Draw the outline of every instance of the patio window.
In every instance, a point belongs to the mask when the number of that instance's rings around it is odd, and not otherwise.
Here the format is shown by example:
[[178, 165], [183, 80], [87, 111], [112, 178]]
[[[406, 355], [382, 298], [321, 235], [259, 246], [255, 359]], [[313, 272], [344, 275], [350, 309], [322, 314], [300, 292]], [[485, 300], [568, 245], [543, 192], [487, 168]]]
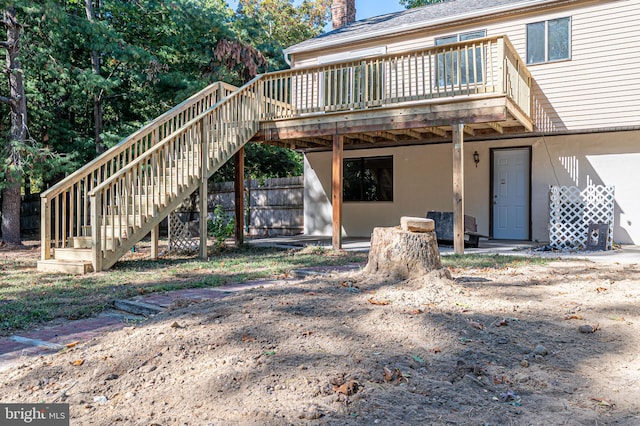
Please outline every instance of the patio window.
[[383, 157], [370, 157], [350, 158], [344, 160], [343, 183], [343, 201], [393, 201], [393, 156], [385, 156]]
[[571, 21], [569, 17], [527, 24], [526, 32], [527, 36], [527, 64], [535, 64], [570, 59], [571, 55], [571, 42], [570, 37]]
[[[454, 48], [444, 53], [437, 54], [437, 62], [436, 77], [438, 86], [454, 86], [460, 84], [464, 84], [481, 83], [483, 79], [483, 54], [481, 46], [475, 47], [471, 46], [469, 47]], [[486, 37], [486, 30], [480, 30], [471, 32], [457, 34], [435, 39], [435, 45], [440, 46]]]

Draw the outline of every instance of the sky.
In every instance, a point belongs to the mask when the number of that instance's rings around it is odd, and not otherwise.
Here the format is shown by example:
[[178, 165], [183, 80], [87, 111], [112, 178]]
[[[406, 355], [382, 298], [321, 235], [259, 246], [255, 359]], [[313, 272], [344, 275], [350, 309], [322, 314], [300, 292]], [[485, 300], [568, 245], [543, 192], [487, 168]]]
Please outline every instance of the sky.
[[[399, 4], [398, 0], [356, 0], [356, 18], [359, 20], [388, 13], [404, 10], [404, 7]], [[227, 2], [234, 11], [237, 6], [237, 0], [228, 0]], [[294, 3], [297, 4], [301, 2], [300, 0], [295, 0]]]

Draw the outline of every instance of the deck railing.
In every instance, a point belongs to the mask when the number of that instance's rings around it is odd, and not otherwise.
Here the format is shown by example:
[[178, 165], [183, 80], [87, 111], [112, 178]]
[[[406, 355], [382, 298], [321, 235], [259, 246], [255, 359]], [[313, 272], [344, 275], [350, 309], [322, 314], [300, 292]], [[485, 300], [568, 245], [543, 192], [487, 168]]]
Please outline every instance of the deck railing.
[[263, 119], [270, 120], [295, 117], [308, 114], [374, 108], [407, 102], [482, 94], [507, 95], [528, 116], [531, 111], [531, 76], [524, 63], [506, 36], [483, 38], [395, 54], [273, 73], [264, 75], [264, 98], [270, 100], [265, 106]]
[[260, 76], [187, 122], [90, 191], [92, 211], [91, 231], [94, 269], [99, 270], [110, 267], [136, 242], [146, 235], [162, 219], [198, 187], [202, 179], [208, 178], [235, 154], [259, 129], [261, 110], [260, 106], [262, 83]]
[[69, 247], [73, 238], [89, 235], [91, 206], [88, 193], [166, 137], [237, 89], [234, 85], [218, 82], [209, 86], [149, 123], [114, 147], [41, 194], [41, 258], [45, 260], [51, 258], [51, 248], [64, 248]]

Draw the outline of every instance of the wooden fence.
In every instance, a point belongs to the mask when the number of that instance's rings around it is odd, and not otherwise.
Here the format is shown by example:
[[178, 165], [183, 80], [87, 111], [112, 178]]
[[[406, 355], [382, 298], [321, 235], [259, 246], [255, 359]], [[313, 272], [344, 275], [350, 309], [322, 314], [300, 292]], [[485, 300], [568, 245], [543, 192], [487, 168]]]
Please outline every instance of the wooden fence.
[[[268, 179], [264, 181], [252, 180], [245, 181], [245, 217], [246, 235], [264, 237], [282, 235], [294, 235], [303, 233], [304, 228], [303, 217], [303, 204], [304, 190], [303, 177]], [[217, 205], [222, 205], [224, 212], [230, 216], [234, 215], [235, 207], [233, 182], [211, 184], [209, 188], [208, 209], [210, 216]], [[179, 216], [184, 222], [198, 219], [197, 206], [199, 201], [194, 197], [181, 206]]]

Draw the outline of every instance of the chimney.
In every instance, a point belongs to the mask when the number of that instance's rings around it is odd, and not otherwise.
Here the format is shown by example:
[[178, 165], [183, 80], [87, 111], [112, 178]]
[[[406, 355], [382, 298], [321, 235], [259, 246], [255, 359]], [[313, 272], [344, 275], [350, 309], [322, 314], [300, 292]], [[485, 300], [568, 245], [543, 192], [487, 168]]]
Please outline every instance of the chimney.
[[332, 19], [333, 30], [340, 28], [353, 22], [356, 20], [356, 15], [355, 0], [333, 0], [331, 7], [331, 11]]

